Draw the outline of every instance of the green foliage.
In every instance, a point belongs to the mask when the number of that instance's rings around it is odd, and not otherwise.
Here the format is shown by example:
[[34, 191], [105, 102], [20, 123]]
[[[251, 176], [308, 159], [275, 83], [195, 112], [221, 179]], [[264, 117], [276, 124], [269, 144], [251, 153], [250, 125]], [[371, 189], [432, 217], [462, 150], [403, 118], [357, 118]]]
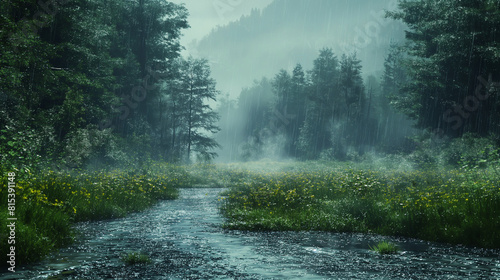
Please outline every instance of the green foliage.
[[497, 144], [495, 140], [491, 138], [480, 138], [471, 134], [465, 134], [463, 137], [454, 139], [450, 144], [446, 152], [446, 159], [449, 164], [457, 164], [461, 167], [467, 169], [490, 166], [495, 165], [498, 161], [500, 157], [499, 149], [497, 148]]
[[[153, 135], [153, 130], [162, 130], [157, 117], [156, 100], [159, 91], [157, 85], [167, 78], [166, 72], [173, 73], [177, 72], [172, 62], [178, 58], [181, 48], [179, 42], [180, 30], [187, 27], [187, 11], [183, 6], [160, 0], [151, 0], [123, 3], [116, 0], [102, 2], [93, 0], [77, 1], [72, 0], [54, 6], [49, 14], [35, 2], [17, 0], [1, 3], [0, 30], [0, 117], [2, 166], [13, 168], [22, 168], [36, 165], [40, 162], [59, 161], [71, 167], [80, 167], [99, 160], [107, 164], [123, 160], [123, 151], [136, 150], [138, 146], [117, 148], [118, 136]], [[145, 131], [126, 126], [144, 119], [150, 129]], [[147, 143], [154, 152], [156, 138]], [[143, 88], [148, 98], [140, 96]], [[105, 130], [98, 132], [99, 125]], [[139, 88], [140, 92], [132, 91]], [[112, 115], [119, 112], [119, 116]]]
[[470, 133], [466, 133], [461, 137], [452, 139], [446, 138], [432, 137], [434, 135], [424, 134], [412, 140], [419, 146], [407, 157], [417, 168], [432, 169], [436, 169], [447, 166], [458, 167], [467, 170], [487, 168], [497, 166], [500, 157], [497, 139], [492, 137], [486, 138], [482, 138]]
[[[500, 177], [492, 170], [481, 174], [458, 170], [394, 171], [379, 172], [367, 170], [351, 169], [336, 165], [331, 166], [323, 165], [316, 168], [310, 167], [288, 172], [246, 173], [246, 179], [235, 182], [233, 187], [221, 197], [221, 210], [226, 219], [225, 227], [236, 229], [265, 230], [319, 230], [348, 232], [353, 231], [413, 237], [427, 240], [493, 248], [500, 246], [499, 240], [500, 188]], [[474, 181], [467, 174], [474, 175]]]
[[[313, 68], [305, 74], [301, 66], [297, 65], [291, 75], [285, 70], [280, 70], [271, 81], [273, 100], [267, 100], [263, 89], [264, 79], [253, 87], [242, 91], [239, 100], [239, 107], [242, 111], [244, 122], [240, 127], [226, 128], [231, 131], [241, 131], [244, 137], [232, 140], [240, 144], [240, 153], [244, 161], [255, 160], [264, 157], [288, 157], [309, 160], [313, 159], [330, 160], [334, 159], [338, 160], [357, 159], [367, 151], [367, 147], [376, 144], [388, 146], [387, 150], [394, 151], [394, 145], [402, 146], [405, 136], [411, 135], [412, 129], [401, 131], [401, 127], [410, 127], [409, 121], [394, 112], [387, 114], [389, 105], [388, 96], [395, 93], [380, 93], [377, 79], [373, 75], [369, 81], [370, 85], [368, 98], [362, 76], [361, 61], [353, 54], [343, 54], [339, 60], [330, 49], [326, 48], [321, 50], [318, 56], [313, 63]], [[388, 78], [387, 85], [392, 80]], [[391, 75], [400, 78], [397, 74]]]
[[211, 76], [210, 68], [206, 59], [195, 59], [190, 57], [186, 60], [178, 60], [176, 66], [176, 74], [161, 88], [159, 117], [160, 121], [165, 120], [161, 128], [158, 148], [173, 161], [179, 161], [185, 163], [190, 162], [193, 154], [200, 162], [209, 162], [217, 155], [213, 150], [220, 147], [215, 138], [209, 135], [217, 133], [220, 129], [216, 124], [219, 118], [218, 113], [212, 109], [209, 103], [216, 101], [218, 94], [215, 81]]
[[[16, 174], [16, 226], [16, 241], [23, 246], [16, 246], [16, 261], [22, 264], [38, 261], [53, 249], [62, 247], [70, 243], [74, 237], [71, 227], [74, 222], [107, 219], [121, 217], [129, 213], [143, 210], [151, 206], [159, 200], [174, 199], [178, 196], [177, 188], [185, 186], [191, 183], [190, 176], [183, 168], [167, 164], [152, 163], [142, 169], [134, 170], [116, 170], [109, 172], [58, 172], [48, 171], [25, 175]], [[6, 208], [0, 212], [0, 250], [7, 252], [7, 213]], [[3, 172], [1, 178], [0, 200], [7, 201], [7, 178]], [[6, 254], [0, 259], [5, 263]]]
[[370, 247], [371, 250], [376, 252], [380, 254], [395, 254], [399, 252], [399, 248], [394, 244], [390, 242], [384, 241], [380, 242], [375, 246], [373, 247]]
[[399, 10], [387, 13], [390, 18], [403, 21], [410, 28], [406, 33], [407, 43], [404, 49], [407, 58], [403, 61], [410, 81], [400, 86], [402, 95], [397, 98], [397, 105], [409, 116], [416, 120], [420, 128], [438, 129], [451, 137], [458, 137], [467, 132], [476, 133], [483, 137], [492, 134], [499, 135], [498, 122], [500, 113], [499, 108], [498, 88], [493, 83], [499, 80], [500, 60], [496, 39], [500, 31], [494, 27], [500, 24], [500, 5], [498, 1], [489, 0], [481, 1], [434, 1], [430, 0], [410, 1], [399, 1]]
[[306, 103], [306, 118], [301, 129], [300, 146], [301, 152], [313, 158], [317, 157], [321, 151], [331, 146], [330, 136], [328, 129], [328, 123], [334, 116], [338, 116], [345, 104], [338, 89], [339, 73], [339, 61], [330, 48], [321, 49], [319, 56], [313, 62], [314, 66], [310, 73], [310, 87], [307, 89], [310, 102]]
[[146, 264], [150, 263], [152, 262], [148, 255], [138, 252], [129, 252], [121, 257], [121, 260], [127, 265]]
[[219, 118], [216, 112], [212, 110], [206, 102], [211, 101], [216, 101], [216, 98], [219, 93], [215, 87], [216, 84], [214, 79], [210, 77], [211, 74], [207, 59], [194, 59], [191, 57], [181, 65], [182, 96], [186, 99], [183, 107], [183, 117], [186, 128], [185, 136], [186, 154], [186, 161], [190, 162], [191, 151], [195, 151], [201, 158], [205, 162], [217, 156], [212, 150], [219, 147], [218, 143], [211, 137], [204, 135], [205, 132], [214, 134], [221, 129], [215, 124]]
[[273, 92], [275, 98], [273, 106], [272, 118], [268, 128], [274, 134], [282, 134], [285, 139], [283, 146], [284, 154], [279, 156], [290, 156], [295, 157], [299, 154], [298, 143], [299, 139], [300, 127], [303, 123], [305, 119], [307, 97], [306, 92], [306, 81], [305, 74], [300, 64], [296, 64], [291, 76], [286, 70], [281, 70], [272, 81]]
[[19, 130], [14, 127], [6, 126], [6, 129], [1, 130], [0, 139], [0, 160], [2, 163], [2, 167], [0, 171], [7, 171], [28, 169], [32, 168], [41, 162], [40, 152], [42, 148], [43, 135], [38, 134], [33, 130]]
[[93, 159], [97, 159], [99, 158], [105, 160], [107, 159], [109, 163], [118, 163], [113, 161], [113, 150], [116, 146], [116, 140], [109, 129], [101, 130], [94, 126], [90, 126], [87, 128], [83, 128], [77, 129], [69, 133], [67, 136], [63, 154], [64, 160], [69, 166], [78, 167], [82, 167], [87, 163]]
[[[30, 225], [18, 220], [16, 223], [16, 244], [22, 244], [22, 246], [16, 246], [16, 263], [23, 264], [39, 261], [53, 249], [55, 244], [51, 239], [47, 238], [48, 232], [52, 229], [45, 227], [44, 223], [38, 224], [35, 219]], [[8, 233], [9, 228], [7, 226], [7, 211], [1, 211], [0, 216], [2, 219], [0, 222], [1, 227], [0, 232], [1, 236], [8, 236], [9, 232]], [[6, 238], [1, 238], [4, 243], [0, 248], [6, 252], [8, 252], [9, 245]], [[50, 219], [52, 225], [56, 224], [60, 229], [62, 222], [55, 217]], [[68, 235], [63, 239], [69, 240], [72, 235]], [[64, 233], [68, 233], [69, 227], [66, 227]], [[2, 256], [2, 261], [7, 261], [6, 257]], [[52, 214], [49, 211], [45, 214]]]

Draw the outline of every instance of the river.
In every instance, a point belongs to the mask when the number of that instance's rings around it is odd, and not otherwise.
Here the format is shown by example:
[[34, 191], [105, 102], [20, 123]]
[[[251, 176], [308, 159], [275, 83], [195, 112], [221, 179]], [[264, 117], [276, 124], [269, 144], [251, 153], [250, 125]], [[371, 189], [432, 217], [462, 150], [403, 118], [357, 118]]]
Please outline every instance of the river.
[[[3, 274], [0, 279], [500, 279], [500, 250], [490, 250], [432, 243], [413, 239], [385, 237], [376, 235], [316, 232], [255, 232], [223, 230], [220, 226], [224, 219], [218, 214], [217, 203], [218, 195], [223, 189], [181, 189], [179, 200], [163, 201], [148, 210], [119, 219], [96, 222], [82, 223], [76, 226], [80, 234], [76, 243], [50, 256], [41, 263], [19, 269], [17, 273]], [[152, 263], [127, 266], [120, 259], [124, 253], [141, 251], [151, 257]], [[380, 255], [368, 248], [383, 240], [394, 242], [402, 249], [397, 255]]]

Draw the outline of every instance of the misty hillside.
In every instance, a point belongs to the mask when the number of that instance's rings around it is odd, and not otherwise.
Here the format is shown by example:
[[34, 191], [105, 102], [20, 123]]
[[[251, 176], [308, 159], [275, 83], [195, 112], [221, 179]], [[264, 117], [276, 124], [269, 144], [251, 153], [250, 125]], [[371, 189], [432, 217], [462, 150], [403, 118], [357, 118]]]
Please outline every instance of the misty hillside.
[[280, 69], [292, 70], [296, 63], [301, 63], [306, 69], [310, 68], [313, 60], [323, 47], [331, 47], [337, 56], [347, 53], [356, 52], [358, 57], [362, 61], [364, 76], [382, 70], [384, 58], [391, 40], [398, 41], [404, 38], [404, 24], [384, 18], [385, 10], [393, 9], [393, 1], [383, 0], [359, 0], [355, 1], [335, 0], [320, 0], [316, 1], [300, 0], [277, 0], [261, 11], [255, 9], [250, 15], [242, 17], [240, 20], [214, 30], [209, 35], [198, 42], [198, 55], [209, 58], [211, 63], [213, 76], [218, 82], [218, 86], [224, 93], [229, 92], [233, 97], [244, 87], [251, 85], [253, 80], [272, 75]]

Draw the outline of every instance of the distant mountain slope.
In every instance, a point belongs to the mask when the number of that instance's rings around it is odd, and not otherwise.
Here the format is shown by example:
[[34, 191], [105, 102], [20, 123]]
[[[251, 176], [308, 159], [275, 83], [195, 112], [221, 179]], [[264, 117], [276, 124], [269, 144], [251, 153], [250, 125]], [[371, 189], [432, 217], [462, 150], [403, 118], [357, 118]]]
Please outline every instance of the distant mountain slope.
[[209, 58], [214, 76], [223, 92], [228, 92], [235, 97], [242, 88], [250, 85], [253, 80], [264, 76], [273, 77], [280, 68], [291, 70], [296, 63], [301, 63], [305, 69], [310, 69], [313, 61], [321, 48], [330, 46], [339, 57], [342, 53], [358, 52], [358, 56], [363, 62], [365, 74], [382, 69], [386, 49], [391, 41], [404, 39], [403, 24], [383, 19], [384, 10], [393, 9], [396, 0], [276, 0], [262, 11], [256, 10], [237, 21], [212, 31], [209, 35], [198, 42], [197, 50], [199, 55]]

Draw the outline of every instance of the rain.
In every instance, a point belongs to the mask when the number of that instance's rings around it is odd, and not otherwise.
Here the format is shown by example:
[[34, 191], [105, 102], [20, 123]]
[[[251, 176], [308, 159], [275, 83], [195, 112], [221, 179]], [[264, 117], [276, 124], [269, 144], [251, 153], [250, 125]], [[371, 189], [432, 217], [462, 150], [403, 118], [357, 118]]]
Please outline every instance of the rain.
[[397, 0], [133, 0], [50, 0], [34, 2], [15, 0], [0, 3], [0, 215], [1, 279], [500, 279], [500, 50], [500, 0], [465, 1]]

